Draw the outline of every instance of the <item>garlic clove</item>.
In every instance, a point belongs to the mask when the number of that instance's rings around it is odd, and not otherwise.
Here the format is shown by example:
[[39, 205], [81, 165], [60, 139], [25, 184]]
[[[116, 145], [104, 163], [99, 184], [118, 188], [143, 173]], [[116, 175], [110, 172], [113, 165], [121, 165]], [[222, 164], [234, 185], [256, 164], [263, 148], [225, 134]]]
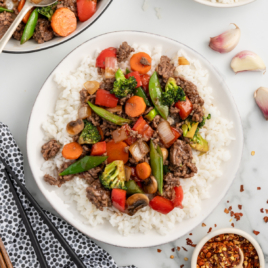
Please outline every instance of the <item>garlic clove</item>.
[[263, 87], [259, 87], [254, 93], [254, 97], [257, 104], [261, 110], [266, 120], [268, 120], [268, 88]]
[[263, 61], [258, 55], [253, 52], [249, 51], [243, 51], [239, 53], [232, 59], [231, 63], [231, 67], [235, 73], [246, 71], [261, 71], [265, 72], [266, 71], [266, 67], [264, 62]]
[[218, 36], [214, 37], [210, 39], [209, 47], [214, 50], [220, 53], [226, 53], [232, 51], [237, 45], [240, 39], [241, 33], [240, 28], [236, 25], [237, 24], [231, 23], [237, 28], [226, 31]]

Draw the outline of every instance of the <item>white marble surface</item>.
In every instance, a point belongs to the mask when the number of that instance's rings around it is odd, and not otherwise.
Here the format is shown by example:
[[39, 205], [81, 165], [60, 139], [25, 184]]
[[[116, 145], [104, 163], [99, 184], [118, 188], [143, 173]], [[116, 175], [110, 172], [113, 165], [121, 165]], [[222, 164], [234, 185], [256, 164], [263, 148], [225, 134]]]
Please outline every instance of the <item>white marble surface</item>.
[[[233, 206], [235, 212], [238, 212], [237, 204], [242, 204], [244, 216], [239, 222], [235, 222], [235, 226], [251, 233], [253, 229], [261, 232], [256, 238], [264, 250], [266, 261], [268, 265], [268, 225], [263, 222], [264, 214], [260, 213], [261, 208], [268, 209], [267, 198], [268, 179], [267, 172], [268, 148], [267, 143], [268, 123], [264, 119], [253, 99], [253, 92], [260, 86], [268, 86], [268, 74], [250, 73], [234, 74], [229, 67], [230, 59], [238, 52], [245, 49], [251, 50], [259, 54], [268, 65], [268, 36], [267, 32], [268, 18], [267, 14], [268, 6], [268, 0], [258, 0], [252, 4], [243, 7], [228, 9], [216, 9], [201, 5], [189, 0], [147, 0], [148, 6], [146, 11], [142, 10], [143, 0], [114, 0], [110, 7], [96, 23], [76, 38], [60, 46], [37, 53], [20, 55], [0, 54], [0, 120], [9, 126], [25, 157], [25, 173], [28, 187], [42, 206], [50, 210], [51, 208], [39, 191], [31, 175], [26, 156], [26, 137], [27, 125], [32, 106], [40, 88], [46, 78], [62, 58], [78, 45], [92, 37], [107, 32], [119, 30], [136, 30], [157, 33], [181, 41], [206, 56], [225, 78], [235, 99], [242, 118], [245, 138], [243, 158], [240, 170], [231, 188], [216, 210], [206, 220], [206, 227], [200, 226], [192, 231], [193, 235], [184, 237], [171, 243], [156, 248], [142, 249], [133, 249], [119, 248], [101, 243], [97, 243], [111, 253], [119, 265], [135, 264], [138, 268], [175, 268], [184, 263], [186, 268], [190, 267], [190, 261], [192, 248], [186, 245], [186, 238], [190, 237], [195, 244], [206, 234], [210, 226], [217, 224], [217, 228], [230, 227], [230, 216], [223, 212], [225, 207]], [[209, 37], [217, 35], [227, 28], [228, 24], [233, 22], [238, 24], [242, 31], [242, 36], [239, 44], [235, 50], [228, 54], [223, 55], [216, 53], [208, 48]], [[173, 253], [171, 249], [176, 246], [185, 246], [189, 252], [182, 251]], [[160, 8], [161, 19], [157, 18], [155, 8]], [[245, 186], [245, 191], [240, 193], [240, 184]], [[163, 249], [161, 253], [157, 253], [157, 248]], [[252, 150], [256, 152], [255, 156], [251, 156]], [[258, 186], [262, 187], [261, 191], [257, 191]], [[184, 257], [189, 257], [188, 261], [184, 261]], [[176, 257], [170, 260], [172, 254]], [[229, 205], [225, 202], [229, 200]]]

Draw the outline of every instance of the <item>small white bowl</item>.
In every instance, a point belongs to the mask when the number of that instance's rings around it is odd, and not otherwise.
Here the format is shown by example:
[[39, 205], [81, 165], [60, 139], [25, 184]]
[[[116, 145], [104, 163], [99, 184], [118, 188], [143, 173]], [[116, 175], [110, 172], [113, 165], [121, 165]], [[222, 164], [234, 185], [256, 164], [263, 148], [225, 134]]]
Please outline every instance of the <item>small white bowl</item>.
[[248, 241], [252, 243], [252, 244], [255, 248], [259, 256], [260, 268], [264, 268], [265, 266], [264, 256], [261, 248], [256, 240], [250, 235], [244, 231], [234, 228], [224, 228], [217, 230], [210, 233], [205, 236], [197, 245], [193, 253], [191, 261], [191, 268], [196, 268], [197, 260], [199, 253], [206, 242], [212, 238], [221, 234], [231, 233], [232, 234], [236, 234], [246, 238]]
[[236, 7], [248, 4], [253, 2], [257, 0], [241, 0], [237, 3], [231, 4], [215, 3], [211, 2], [207, 0], [193, 0], [201, 4], [214, 7], [225, 8]]

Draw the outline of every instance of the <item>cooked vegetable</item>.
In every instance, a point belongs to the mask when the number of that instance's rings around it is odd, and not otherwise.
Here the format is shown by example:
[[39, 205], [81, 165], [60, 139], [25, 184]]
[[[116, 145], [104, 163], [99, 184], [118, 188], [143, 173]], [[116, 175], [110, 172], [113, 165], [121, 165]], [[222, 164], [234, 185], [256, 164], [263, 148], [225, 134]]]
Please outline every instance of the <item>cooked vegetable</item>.
[[79, 108], [78, 113], [78, 118], [81, 119], [85, 119], [91, 116], [92, 112], [90, 107], [88, 106], [83, 106]]
[[88, 92], [91, 95], [95, 93], [99, 88], [100, 86], [99, 82], [95, 81], [88, 81], [84, 83], [84, 87]]
[[107, 156], [86, 156], [71, 165], [61, 173], [58, 175], [63, 176], [68, 175], [75, 174], [87, 171], [93, 168], [98, 166], [102, 163], [107, 159]]
[[69, 160], [78, 159], [82, 154], [83, 150], [81, 145], [76, 142], [71, 142], [73, 143], [66, 144], [63, 148], [62, 152], [62, 156], [66, 159], [71, 159]]
[[168, 151], [166, 148], [162, 148], [161, 146], [161, 149], [163, 157], [163, 163], [167, 160], [169, 152]]
[[142, 84], [142, 87], [146, 94], [149, 95], [149, 87], [150, 75], [146, 74], [144, 74], [140, 75], [140, 76]]
[[149, 199], [145, 194], [137, 193], [133, 195], [132, 195], [128, 198], [126, 202], [128, 209], [128, 213], [131, 217], [132, 216], [140, 209], [149, 205]]
[[163, 167], [163, 171], [164, 175], [168, 174], [170, 171], [168, 167], [168, 165], [164, 165]]
[[184, 137], [192, 139], [194, 136], [198, 127], [199, 123], [197, 122], [186, 121], [186, 122], [187, 123], [182, 125], [183, 135]]
[[158, 185], [156, 179], [152, 176], [150, 177], [145, 180], [144, 179], [143, 185], [143, 189], [145, 192], [145, 193], [149, 194], [153, 194], [157, 192]]
[[78, 141], [80, 145], [81, 144], [94, 144], [100, 141], [101, 140], [101, 136], [97, 128], [91, 123], [85, 120], [84, 122], [85, 126], [84, 129], [81, 134]]
[[116, 107], [118, 102], [118, 98], [114, 95], [110, 93], [110, 92], [103, 89], [98, 89], [96, 95], [95, 104], [98, 105], [107, 107], [112, 108]]
[[[34, 9], [35, 8], [31, 8], [26, 14], [23, 19], [22, 21], [26, 24], [31, 14]], [[26, 0], [21, 0], [19, 3], [17, 8], [18, 12], [20, 12], [25, 4]]]
[[131, 124], [131, 120], [122, 118], [118, 116], [113, 114], [106, 110], [100, 107], [96, 106], [90, 102], [88, 100], [88, 103], [92, 110], [98, 115], [106, 120], [111, 122], [117, 125]]
[[178, 60], [178, 64], [181, 65], [190, 65], [189, 61], [184, 57], [179, 57]]
[[175, 195], [175, 199], [173, 201], [174, 207], [178, 207], [182, 209], [183, 209], [182, 203], [184, 195], [183, 196], [183, 191], [182, 186], [178, 186], [180, 187], [174, 187]]
[[119, 98], [123, 98], [127, 96], [128, 94], [132, 94], [137, 85], [137, 81], [136, 80], [132, 75], [129, 79], [125, 78], [124, 74], [121, 69], [118, 69], [116, 73], [115, 72], [115, 77], [116, 81], [114, 83], [113, 88], [111, 91], [111, 93], [115, 94], [115, 96]]
[[107, 189], [119, 188], [120, 189], [126, 189], [125, 184], [126, 179], [125, 176], [124, 164], [123, 161], [119, 160], [115, 161], [114, 161], [106, 166], [104, 170], [104, 171], [100, 177], [100, 180], [103, 186]]
[[108, 163], [110, 163], [116, 160], [121, 160], [125, 163], [124, 164], [128, 162], [129, 156], [129, 154], [125, 149], [128, 145], [124, 142], [123, 141], [116, 143], [112, 140], [106, 144], [108, 159]]
[[104, 141], [100, 142], [99, 142], [95, 144], [92, 146], [91, 155], [94, 156], [100, 156], [104, 154], [105, 152], [106, 154], [106, 142]]
[[33, 35], [37, 22], [38, 18], [38, 14], [37, 9], [34, 9], [29, 18], [24, 29], [21, 39], [20, 44], [23, 44], [30, 39]]
[[104, 136], [103, 131], [100, 126], [97, 126], [97, 128], [101, 136], [101, 141], [105, 140], [104, 139]]
[[131, 176], [132, 171], [131, 167], [125, 165], [125, 167], [124, 165], [125, 171], [126, 181], [129, 181]]
[[169, 110], [168, 106], [162, 104], [162, 91], [158, 77], [156, 72], [154, 72], [150, 79], [149, 84], [149, 91], [151, 99], [156, 109], [161, 116], [166, 120], [168, 116], [169, 112]]
[[138, 88], [134, 90], [134, 93], [135, 95], [140, 97], [143, 98], [144, 101], [147, 106], [151, 106], [151, 104], [145, 93], [141, 87], [138, 87]]
[[134, 159], [138, 162], [143, 159], [146, 154], [150, 151], [149, 147], [146, 142], [142, 141], [143, 142], [138, 142], [138, 141], [134, 143], [129, 147], [129, 151], [132, 155]]
[[119, 211], [123, 212], [125, 210], [126, 202], [126, 191], [121, 189], [113, 189], [111, 195], [112, 202], [114, 207], [118, 209]]
[[95, 13], [96, 12], [97, 0], [78, 0], [76, 1], [77, 7], [77, 11], [79, 20], [82, 22], [83, 22], [87, 20], [92, 17]]
[[58, 9], [54, 12], [54, 13], [51, 20], [51, 26], [53, 30], [57, 35], [62, 36], [64, 37], [69, 35], [76, 30], [77, 24], [77, 20], [74, 13], [69, 8], [63, 7]]
[[125, 106], [125, 112], [128, 116], [133, 117], [137, 117], [144, 113], [145, 109], [146, 109], [146, 105], [143, 98], [138, 96], [134, 96], [130, 98], [129, 98], [126, 103]]
[[209, 115], [206, 117], [204, 115], [202, 121], [198, 124], [198, 128], [202, 128], [205, 124], [206, 120], [212, 119], [211, 118], [211, 114], [207, 114]]
[[153, 142], [151, 139], [150, 144], [150, 164], [152, 169], [152, 173], [156, 180], [157, 180], [158, 186], [158, 191], [161, 196], [163, 193], [163, 157], [161, 149], [158, 145], [157, 149], [156, 150]]
[[147, 141], [151, 138], [154, 132], [154, 131], [145, 120], [141, 117], [140, 117], [135, 124], [132, 129], [135, 131], [136, 131], [143, 136], [143, 138]]
[[84, 127], [84, 121], [81, 119], [77, 119], [76, 121], [72, 121], [68, 123], [66, 127], [66, 131], [71, 135], [76, 135], [83, 131]]
[[208, 152], [209, 148], [207, 140], [204, 139], [200, 134], [201, 133], [197, 133], [192, 140], [193, 143], [190, 143], [190, 146], [194, 149], [201, 152], [205, 153]]
[[157, 127], [158, 132], [161, 139], [165, 146], [168, 148], [172, 145], [173, 140], [175, 139], [175, 135], [174, 135], [170, 125], [168, 121], [164, 120], [160, 122], [160, 123]]
[[108, 57], [115, 57], [116, 59], [116, 55], [117, 49], [113, 47], [109, 47], [109, 48], [103, 50], [99, 55], [96, 60], [96, 67], [98, 67], [104, 69], [105, 67], [105, 58]]
[[48, 18], [49, 21], [51, 21], [52, 15], [53, 15], [55, 11], [57, 6], [57, 2], [49, 6], [41, 7], [37, 8], [38, 13]]
[[129, 133], [131, 129], [127, 124], [121, 127], [122, 128], [116, 129], [116, 130], [112, 132], [112, 136], [115, 143], [119, 143], [118, 142], [126, 140], [129, 136]]
[[148, 178], [151, 174], [151, 169], [150, 165], [146, 162], [145, 162], [138, 164], [136, 167], [136, 172], [138, 177], [142, 180], [144, 180]]
[[131, 72], [127, 67], [126, 69], [126, 74], [132, 73]]
[[[151, 63], [152, 59], [151, 58], [148, 54], [143, 52], [138, 52], [140, 53], [133, 54], [130, 60], [130, 66], [133, 71], [137, 71], [140, 74], [145, 74], [150, 71], [151, 67]], [[140, 62], [142, 58], [144, 58], [148, 61], [150, 65], [144, 65]]]
[[170, 144], [173, 144], [181, 135], [181, 133], [176, 129], [172, 127], [171, 128], [171, 129], [175, 137], [173, 141], [172, 140]]
[[165, 92], [163, 92], [162, 97], [162, 101], [163, 105], [171, 106], [174, 102], [175, 103], [180, 100], [181, 101], [185, 101], [186, 99], [185, 93], [184, 93], [183, 89], [176, 84], [176, 80], [174, 78], [170, 77], [167, 82], [165, 88]]
[[127, 191], [126, 189], [128, 195], [130, 195], [138, 193], [143, 193], [142, 189], [140, 188], [134, 180], [129, 180], [131, 181], [127, 181], [125, 184], [125, 185], [127, 189]]
[[193, 106], [191, 102], [187, 96], [186, 95], [186, 100], [184, 101], [178, 101], [175, 105], [180, 111], [179, 110], [179, 114], [182, 120], [184, 120], [189, 116], [193, 109]]
[[10, 10], [2, 7], [0, 7], [0, 12], [4, 12], [4, 11], [12, 13], [14, 12], [14, 10]]
[[125, 75], [125, 76], [128, 80], [130, 77], [134, 77], [137, 83], [136, 88], [140, 87], [141, 85], [142, 87], [141, 77], [140, 79], [140, 74], [138, 72], [134, 71], [135, 72], [131, 72]]
[[116, 107], [111, 108], [107, 108], [106, 110], [112, 113], [121, 112], [122, 112], [122, 106], [121, 105], [117, 105]]
[[173, 203], [169, 200], [161, 196], [156, 196], [150, 201], [149, 206], [153, 209], [159, 212], [160, 213], [164, 214], [168, 214], [170, 212], [174, 209], [174, 207]]
[[154, 118], [155, 116], [159, 114], [155, 108], [151, 110], [145, 117], [147, 120], [151, 122]]
[[[117, 58], [113, 57], [106, 57], [105, 60], [105, 78], [114, 78], [115, 76], [115, 74], [117, 70]], [[85, 0], [88, 1], [90, 0]]]

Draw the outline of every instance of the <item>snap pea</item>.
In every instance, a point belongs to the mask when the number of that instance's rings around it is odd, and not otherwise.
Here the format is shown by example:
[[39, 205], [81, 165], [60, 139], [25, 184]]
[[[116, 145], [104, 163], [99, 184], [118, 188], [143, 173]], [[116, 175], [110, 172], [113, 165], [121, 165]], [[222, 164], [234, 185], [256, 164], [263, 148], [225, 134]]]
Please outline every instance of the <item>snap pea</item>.
[[20, 44], [24, 44], [27, 41], [32, 37], [37, 23], [38, 17], [38, 13], [37, 9], [34, 9], [29, 18], [24, 29], [23, 34], [21, 38]]
[[155, 116], [159, 114], [155, 108], [151, 110], [145, 117], [145, 118], [151, 122], [154, 118]]
[[105, 161], [108, 157], [106, 156], [86, 156], [71, 165], [58, 175], [62, 176], [74, 174], [75, 174], [87, 171], [93, 168], [98, 166]]
[[140, 97], [143, 98], [144, 101], [147, 106], [151, 106], [151, 104], [144, 91], [140, 86], [139, 88], [135, 89], [134, 93], [135, 95]]
[[12, 13], [14, 12], [14, 10], [10, 10], [2, 7], [0, 7], [0, 12], [4, 12], [4, 11]]
[[125, 184], [125, 185], [127, 189], [127, 194], [129, 195], [137, 193], [145, 193], [142, 190], [137, 184], [134, 180], [129, 180], [131, 181], [127, 181]]
[[165, 105], [162, 104], [162, 89], [156, 72], [154, 72], [151, 77], [149, 83], [149, 91], [151, 99], [156, 109], [162, 117], [166, 120], [167, 120], [169, 112], [169, 107]]
[[160, 146], [156, 147], [158, 148], [156, 150], [153, 142], [151, 139], [150, 144], [150, 164], [152, 168], [152, 172], [157, 182], [158, 186], [158, 191], [160, 195], [163, 195], [163, 159], [162, 152]]
[[131, 124], [131, 120], [119, 117], [120, 116], [115, 115], [112, 113], [102, 108], [95, 105], [88, 101], [88, 103], [91, 108], [96, 114], [105, 119], [117, 125]]

